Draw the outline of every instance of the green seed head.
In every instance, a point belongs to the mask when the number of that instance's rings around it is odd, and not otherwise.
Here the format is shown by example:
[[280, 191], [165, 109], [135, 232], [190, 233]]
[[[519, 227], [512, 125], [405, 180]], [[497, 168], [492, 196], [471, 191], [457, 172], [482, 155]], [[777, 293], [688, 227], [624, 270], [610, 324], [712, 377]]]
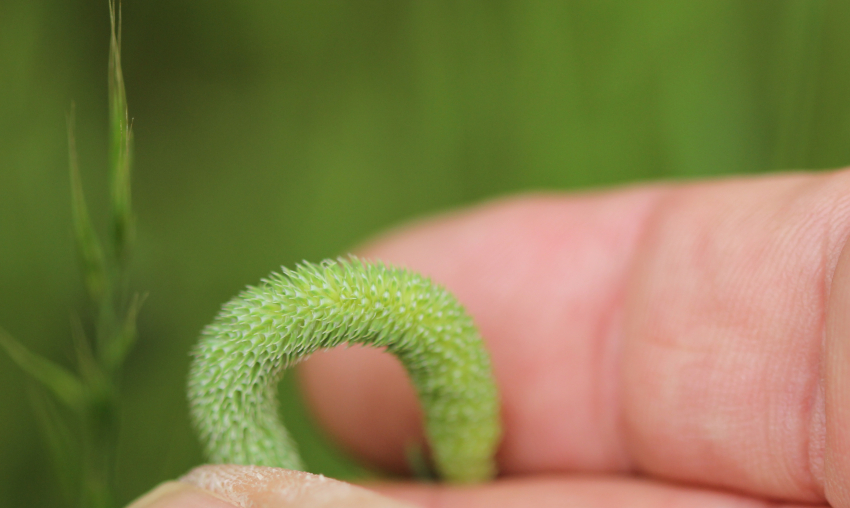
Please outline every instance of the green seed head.
[[488, 355], [469, 315], [451, 294], [416, 273], [379, 264], [368, 264], [352, 256], [349, 260], [327, 260], [317, 265], [307, 263], [271, 276], [257, 287], [250, 287], [225, 305], [213, 323], [206, 327], [194, 352], [189, 377], [189, 399], [192, 416], [211, 461], [303, 469], [296, 449], [277, 416], [276, 387], [285, 369], [320, 349], [343, 344], [360, 344], [383, 348], [398, 357], [412, 379], [424, 412], [426, 431], [439, 475], [455, 483], [487, 480], [495, 474], [493, 455], [500, 439], [499, 402]]

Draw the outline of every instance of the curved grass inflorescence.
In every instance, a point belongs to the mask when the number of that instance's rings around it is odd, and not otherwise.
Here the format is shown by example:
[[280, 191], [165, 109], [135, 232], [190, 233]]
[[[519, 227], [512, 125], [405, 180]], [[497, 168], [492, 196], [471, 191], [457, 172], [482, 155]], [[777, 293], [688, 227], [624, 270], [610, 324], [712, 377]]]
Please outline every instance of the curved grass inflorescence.
[[412, 379], [424, 412], [426, 432], [438, 474], [451, 482], [476, 482], [495, 476], [494, 453], [501, 435], [498, 394], [494, 383], [489, 356], [471, 318], [452, 295], [418, 273], [352, 258], [305, 264], [273, 274], [256, 287], [250, 287], [224, 305], [215, 320], [203, 330], [201, 339], [194, 351], [188, 386], [191, 414], [211, 462], [247, 464], [303, 469], [301, 460], [277, 413], [276, 388], [284, 370], [316, 351], [342, 344], [360, 344], [382, 348], [398, 357]]

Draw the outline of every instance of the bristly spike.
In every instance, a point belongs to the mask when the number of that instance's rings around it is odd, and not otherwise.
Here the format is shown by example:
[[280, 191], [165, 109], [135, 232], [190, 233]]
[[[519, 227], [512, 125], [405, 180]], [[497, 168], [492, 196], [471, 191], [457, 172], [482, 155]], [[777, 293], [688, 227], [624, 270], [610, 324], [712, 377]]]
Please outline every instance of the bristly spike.
[[302, 469], [302, 463], [293, 442], [277, 417], [276, 386], [285, 368], [304, 359], [317, 350], [342, 345], [363, 344], [385, 349], [398, 356], [413, 381], [423, 408], [426, 431], [438, 473], [449, 482], [473, 482], [491, 479], [496, 473], [494, 455], [500, 439], [499, 401], [488, 354], [472, 321], [454, 297], [419, 274], [380, 263], [371, 264], [351, 255], [314, 264], [303, 260], [293, 271], [283, 267], [280, 274], [272, 274], [256, 287], [249, 287], [223, 307], [213, 323], [205, 328], [193, 354], [188, 383], [189, 402], [193, 420], [211, 461]]

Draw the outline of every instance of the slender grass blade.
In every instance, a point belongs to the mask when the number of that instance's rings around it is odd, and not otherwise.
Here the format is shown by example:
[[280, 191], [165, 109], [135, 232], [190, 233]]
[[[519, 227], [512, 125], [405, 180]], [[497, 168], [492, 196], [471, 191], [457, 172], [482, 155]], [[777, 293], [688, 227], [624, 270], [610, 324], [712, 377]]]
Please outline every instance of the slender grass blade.
[[84, 385], [73, 373], [45, 358], [30, 351], [0, 327], [0, 347], [6, 350], [11, 359], [24, 371], [47, 388], [63, 403], [70, 408], [78, 411], [84, 408], [86, 397], [86, 390]]

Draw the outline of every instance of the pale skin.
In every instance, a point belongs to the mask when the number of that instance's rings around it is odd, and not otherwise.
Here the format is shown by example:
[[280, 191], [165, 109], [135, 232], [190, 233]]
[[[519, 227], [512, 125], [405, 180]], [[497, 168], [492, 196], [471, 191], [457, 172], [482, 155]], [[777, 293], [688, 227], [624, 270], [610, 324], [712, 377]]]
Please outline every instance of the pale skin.
[[[358, 251], [359, 255], [407, 267], [424, 274], [453, 292], [476, 320], [490, 352], [502, 400], [504, 438], [498, 456], [501, 477], [493, 483], [468, 487], [397, 483], [368, 486], [382, 494], [419, 506], [446, 508], [488, 506], [671, 507], [850, 506], [850, 246], [850, 171], [644, 186], [578, 195], [536, 195], [502, 200], [411, 224], [382, 236]], [[376, 466], [403, 471], [405, 444], [421, 441], [420, 415], [411, 389], [395, 359], [372, 349], [348, 349], [317, 354], [300, 368], [301, 382], [317, 418], [343, 446]], [[165, 499], [156, 507], [218, 506], [214, 497], [192, 505]], [[349, 506], [383, 506], [361, 498]]]

